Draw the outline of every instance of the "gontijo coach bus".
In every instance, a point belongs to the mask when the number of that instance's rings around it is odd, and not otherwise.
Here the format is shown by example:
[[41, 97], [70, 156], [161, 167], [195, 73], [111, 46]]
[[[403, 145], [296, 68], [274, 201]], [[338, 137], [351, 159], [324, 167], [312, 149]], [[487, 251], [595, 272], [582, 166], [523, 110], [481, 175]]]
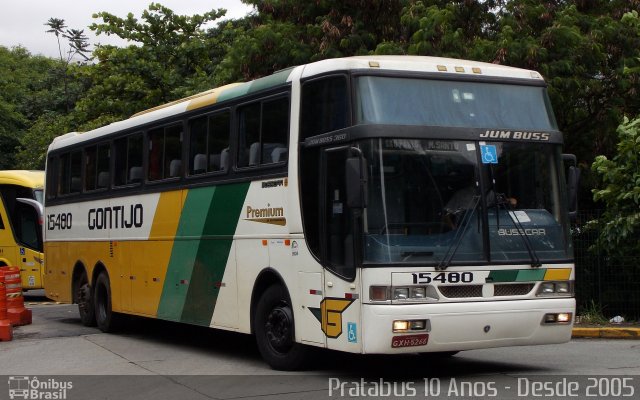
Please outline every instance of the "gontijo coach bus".
[[45, 249], [47, 257], [46, 294], [57, 301], [78, 303], [83, 322], [111, 332], [125, 313], [254, 334], [261, 354], [273, 368], [299, 368], [310, 345], [355, 353], [452, 353], [467, 349], [566, 342], [570, 338], [575, 306], [573, 295], [574, 269], [568, 222], [568, 196], [561, 150], [562, 137], [556, 125], [542, 77], [537, 72], [469, 61], [422, 57], [374, 56], [326, 60], [289, 69], [251, 82], [221, 87], [86, 133], [70, 133], [56, 139], [49, 148], [47, 163]]

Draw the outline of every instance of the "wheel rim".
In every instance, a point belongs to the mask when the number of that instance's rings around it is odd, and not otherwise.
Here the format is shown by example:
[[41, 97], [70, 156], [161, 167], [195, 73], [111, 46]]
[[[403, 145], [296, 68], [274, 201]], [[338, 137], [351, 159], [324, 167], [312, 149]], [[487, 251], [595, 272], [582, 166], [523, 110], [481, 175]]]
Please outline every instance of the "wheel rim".
[[285, 306], [278, 306], [271, 311], [267, 317], [265, 325], [265, 331], [268, 342], [274, 350], [280, 353], [285, 353], [292, 347], [292, 320], [290, 307]]

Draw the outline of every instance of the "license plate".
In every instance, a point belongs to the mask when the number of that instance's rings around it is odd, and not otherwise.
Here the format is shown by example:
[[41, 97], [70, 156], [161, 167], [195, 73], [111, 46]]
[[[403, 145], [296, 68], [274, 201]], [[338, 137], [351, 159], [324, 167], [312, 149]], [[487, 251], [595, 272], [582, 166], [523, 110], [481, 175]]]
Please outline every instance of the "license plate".
[[392, 348], [409, 347], [418, 346], [422, 346], [427, 345], [429, 334], [418, 334], [416, 335], [393, 336], [392, 341]]

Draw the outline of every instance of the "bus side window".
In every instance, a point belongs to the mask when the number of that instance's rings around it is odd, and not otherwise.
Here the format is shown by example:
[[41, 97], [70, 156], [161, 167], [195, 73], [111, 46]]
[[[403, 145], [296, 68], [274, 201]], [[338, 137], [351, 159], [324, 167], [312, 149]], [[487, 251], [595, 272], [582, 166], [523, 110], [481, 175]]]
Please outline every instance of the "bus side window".
[[78, 150], [70, 153], [63, 154], [60, 158], [60, 172], [58, 176], [58, 194], [63, 195], [75, 193], [79, 193], [82, 188], [81, 174], [82, 160], [82, 152]]
[[70, 193], [77, 193], [81, 192], [82, 188], [81, 173], [82, 175], [82, 155], [81, 151], [74, 151], [71, 153], [70, 166], [71, 181], [70, 184]]
[[268, 101], [263, 104], [261, 135], [261, 164], [267, 164], [287, 161], [287, 142], [289, 119], [289, 103], [288, 98], [279, 98], [272, 101]]
[[288, 152], [289, 102], [288, 97], [281, 97], [253, 103], [239, 109], [239, 145], [237, 163], [238, 167], [256, 166], [261, 165], [286, 162]]
[[97, 151], [97, 168], [96, 183], [97, 189], [103, 189], [108, 187], [110, 183], [110, 169], [109, 165], [110, 151], [110, 144], [99, 144]]
[[[114, 142], [115, 159], [114, 178], [114, 186], [121, 186], [131, 184], [138, 184], [142, 182], [143, 174], [142, 164], [143, 160], [143, 138], [141, 133], [137, 133], [132, 135], [119, 139]], [[108, 166], [108, 158], [107, 163]]]
[[46, 168], [47, 168], [46, 185], [46, 195], [47, 199], [52, 199], [56, 197], [57, 191], [57, 181], [58, 175], [57, 177], [58, 165], [58, 158], [54, 157], [49, 157]]
[[[258, 164], [257, 163], [257, 150], [259, 145], [260, 135], [260, 123], [261, 103], [257, 102], [241, 108], [239, 112], [239, 140], [237, 164], [238, 167], [244, 167]], [[250, 159], [252, 150], [254, 155], [253, 160]]]
[[90, 191], [96, 189], [96, 179], [97, 157], [97, 146], [91, 146], [84, 149], [85, 156], [85, 179], [84, 186], [85, 190]]
[[223, 154], [228, 153], [230, 129], [230, 115], [229, 111], [223, 111], [215, 114], [194, 119], [189, 122], [190, 142], [190, 158], [189, 175], [196, 175], [210, 172], [223, 171], [227, 170], [226, 159]]
[[178, 124], [167, 127], [150, 130], [148, 134], [149, 142], [149, 159], [148, 180], [153, 181], [182, 176], [182, 125]]

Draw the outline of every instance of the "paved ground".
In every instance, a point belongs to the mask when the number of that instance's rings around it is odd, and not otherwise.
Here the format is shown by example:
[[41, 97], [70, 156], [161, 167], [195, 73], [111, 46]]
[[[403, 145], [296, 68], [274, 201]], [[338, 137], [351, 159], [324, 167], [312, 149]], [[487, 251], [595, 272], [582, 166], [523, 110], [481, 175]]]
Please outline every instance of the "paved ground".
[[[386, 398], [427, 397], [445, 398], [494, 397], [500, 399], [533, 397], [537, 384], [549, 387], [555, 397], [564, 397], [559, 390], [575, 383], [581, 399], [592, 393], [601, 398], [609, 398], [614, 388], [620, 396], [634, 389], [634, 398], [640, 391], [640, 342], [632, 340], [577, 339], [563, 345], [520, 347], [468, 351], [444, 360], [411, 355], [394, 357], [353, 355], [322, 351], [316, 353], [309, 370], [293, 373], [275, 372], [264, 364], [250, 336], [144, 319], [134, 319], [121, 334], [106, 334], [80, 324], [76, 306], [47, 304], [32, 298], [33, 325], [17, 328], [13, 342], [0, 343], [0, 375], [37, 377], [41, 381], [47, 379], [73, 384], [65, 395], [69, 399], [99, 398], [210, 399], [251, 398], [297, 399], [303, 397], [308, 400], [329, 398], [376, 397], [366, 390], [376, 390]], [[4, 384], [0, 379], [0, 399], [6, 398]], [[396, 394], [383, 392], [390, 388], [396, 390]]]

